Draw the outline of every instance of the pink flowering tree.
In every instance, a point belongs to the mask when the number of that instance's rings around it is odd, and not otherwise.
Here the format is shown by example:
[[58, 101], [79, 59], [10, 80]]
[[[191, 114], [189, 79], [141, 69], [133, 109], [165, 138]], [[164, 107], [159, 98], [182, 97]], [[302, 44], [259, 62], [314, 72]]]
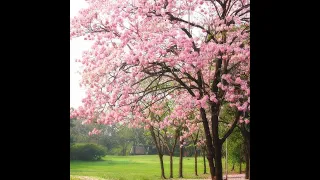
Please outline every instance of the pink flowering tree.
[[[179, 138], [180, 136], [182, 124], [184, 123], [183, 119], [182, 122], [177, 115], [171, 113], [172, 106], [173, 106], [172, 102], [164, 101], [164, 103], [159, 104], [155, 104], [149, 109], [150, 114], [150, 118], [145, 121], [146, 122], [145, 129], [149, 129], [154, 142], [158, 151], [161, 169], [161, 174], [162, 178], [165, 178], [165, 174], [163, 162], [163, 156], [166, 150], [170, 157], [170, 178], [173, 178], [173, 154]], [[181, 117], [184, 118], [186, 117]]]
[[[182, 142], [181, 148], [186, 145], [186, 141], [189, 141], [189, 145], [188, 146], [193, 148], [194, 152], [194, 156], [195, 162], [194, 166], [195, 170], [195, 175], [198, 176], [197, 165], [197, 158], [198, 154], [197, 152], [199, 145], [199, 135], [201, 130], [203, 130], [203, 129], [199, 112], [197, 108], [193, 108], [193, 111], [189, 111], [188, 119], [184, 122], [186, 123], [182, 125], [183, 129], [182, 134], [184, 134], [184, 135], [180, 137], [180, 142]], [[182, 162], [181, 163], [181, 170], [182, 168]], [[181, 159], [182, 160], [182, 157], [180, 157]], [[180, 153], [181, 155], [183, 154], [181, 153]]]
[[[161, 178], [166, 178], [165, 173], [164, 167], [163, 156], [165, 153], [165, 146], [167, 137], [167, 133], [166, 129], [168, 121], [164, 121], [163, 117], [168, 113], [169, 109], [168, 107], [164, 112], [163, 109], [164, 106], [158, 105], [160, 106], [155, 105], [151, 108], [149, 108], [149, 113], [148, 117], [150, 117], [150, 119], [148, 118], [144, 121], [145, 125], [145, 129], [147, 129], [150, 131], [151, 135], [152, 138], [157, 150], [160, 162], [161, 174]], [[173, 137], [176, 139], [179, 137]]]
[[145, 122], [145, 128], [150, 130], [152, 136], [158, 150], [160, 161], [161, 167], [162, 177], [165, 177], [163, 163], [163, 159], [162, 157], [165, 149], [170, 157], [170, 178], [173, 178], [173, 157], [176, 146], [179, 141], [180, 145], [179, 144], [180, 149], [179, 176], [183, 178], [182, 171], [183, 146], [186, 144], [185, 140], [192, 136], [195, 132], [199, 130], [199, 122], [195, 120], [194, 115], [194, 108], [190, 109], [186, 106], [182, 106], [181, 103], [185, 105], [183, 98], [177, 98], [179, 99], [162, 100], [161, 103], [157, 103], [152, 106], [149, 111], [150, 115], [150, 119], [148, 118]]
[[[125, 0], [121, 1], [101, 0], [87, 0], [89, 7], [80, 11], [78, 16], [71, 19], [71, 27], [70, 34], [71, 38], [80, 37], [94, 41], [92, 48], [84, 53], [80, 61], [84, 66], [81, 83], [87, 90], [86, 96], [83, 100], [83, 105], [71, 113], [71, 117], [83, 119], [85, 123], [116, 124], [115, 123], [127, 124], [133, 127], [139, 127], [149, 118], [148, 109], [163, 99], [167, 98], [183, 100], [182, 106], [189, 109], [198, 109], [205, 134], [208, 160], [212, 179], [222, 180], [222, 171], [221, 152], [224, 141], [230, 135], [240, 119], [250, 108], [249, 96], [250, 42], [249, 38], [250, 0], [161, 0], [157, 1], [145, 0]], [[219, 134], [219, 117], [220, 107], [226, 104], [235, 108], [234, 119], [229, 128], [224, 134]], [[95, 129], [92, 134], [99, 133]], [[174, 107], [173, 112], [178, 111]]]

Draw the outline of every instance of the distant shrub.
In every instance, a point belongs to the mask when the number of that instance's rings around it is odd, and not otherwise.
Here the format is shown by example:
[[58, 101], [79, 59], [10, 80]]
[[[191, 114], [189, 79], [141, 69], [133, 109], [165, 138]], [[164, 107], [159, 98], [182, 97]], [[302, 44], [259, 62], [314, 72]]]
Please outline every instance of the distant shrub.
[[102, 146], [95, 144], [76, 143], [72, 145], [70, 149], [70, 159], [73, 160], [80, 160], [89, 161], [100, 160], [101, 158], [102, 157], [106, 155], [106, 148]]

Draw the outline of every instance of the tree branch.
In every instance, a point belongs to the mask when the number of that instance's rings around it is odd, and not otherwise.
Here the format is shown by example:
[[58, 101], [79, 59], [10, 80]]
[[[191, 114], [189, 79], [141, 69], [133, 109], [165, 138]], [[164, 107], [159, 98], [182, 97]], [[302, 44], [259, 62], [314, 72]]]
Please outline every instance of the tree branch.
[[236, 16], [239, 12], [248, 7], [250, 7], [250, 4], [246, 4], [248, 5], [245, 5], [238, 9], [232, 12], [231, 15], [234, 14]]
[[241, 112], [239, 111], [237, 111], [235, 119], [233, 123], [226, 133], [224, 134], [223, 138], [219, 140], [219, 143], [223, 144], [226, 139], [233, 131], [236, 126], [238, 121], [240, 117]]

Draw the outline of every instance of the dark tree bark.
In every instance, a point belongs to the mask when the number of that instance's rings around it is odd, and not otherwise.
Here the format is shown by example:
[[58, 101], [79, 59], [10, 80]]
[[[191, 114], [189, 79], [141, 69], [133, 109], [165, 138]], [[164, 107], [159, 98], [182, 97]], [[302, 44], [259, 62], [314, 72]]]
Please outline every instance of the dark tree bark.
[[246, 179], [250, 179], [250, 131], [249, 131], [246, 129], [244, 124], [243, 124], [239, 127], [240, 129], [242, 135], [243, 135], [244, 139], [245, 151], [245, 155], [244, 153], [246, 164], [245, 177]]
[[198, 176], [197, 165], [197, 150], [196, 145], [194, 149], [195, 153], [194, 155], [195, 161], [195, 175]]
[[165, 174], [163, 160], [163, 155], [161, 154], [162, 155], [159, 154], [161, 169], [161, 177], [165, 179], [166, 179]]
[[125, 156], [126, 156], [127, 146], [129, 145], [125, 144], [122, 148], [122, 155]]
[[166, 142], [165, 146], [166, 146], [168, 153], [169, 151], [170, 161], [170, 178], [173, 178], [173, 157], [176, 145], [178, 141], [180, 130], [180, 128], [177, 128], [175, 132], [174, 141], [174, 142], [171, 148], [169, 146], [169, 140], [166, 134], [165, 133], [164, 140]]
[[214, 148], [213, 147], [212, 140], [209, 127], [208, 120], [207, 121], [205, 110], [202, 108], [200, 108], [200, 111], [203, 124], [206, 138], [207, 153], [207, 157], [209, 164], [210, 171], [211, 177], [212, 180], [214, 180], [215, 172], [215, 168], [213, 160], [214, 156], [214, 151], [213, 153]]
[[158, 141], [155, 133], [154, 130], [153, 126], [150, 126], [149, 131], [150, 129], [151, 135], [156, 146], [156, 150], [157, 149], [160, 162], [161, 170], [161, 178], [162, 178], [166, 179], [165, 174], [163, 160], [163, 152], [160, 144], [160, 140]]
[[169, 148], [170, 160], [170, 178], [173, 178], [173, 157], [175, 149], [177, 142], [179, 131], [176, 131], [176, 135], [174, 143], [171, 149], [171, 151]]
[[170, 153], [170, 178], [173, 178], [173, 153]]
[[205, 148], [206, 147], [202, 148], [203, 161], [204, 169], [204, 173], [202, 174], [206, 174], [207, 173], [206, 170], [206, 160], [205, 156], [206, 156], [205, 152]]
[[245, 177], [247, 179], [249, 179], [250, 178], [249, 173], [250, 163], [249, 156], [247, 155], [245, 155], [246, 166]]
[[[180, 145], [180, 151], [179, 166], [179, 178], [183, 178], [183, 157], [184, 147], [181, 147]], [[182, 142], [179, 144], [182, 145]]]
[[[222, 145], [226, 139], [232, 132], [236, 126], [237, 123], [240, 117], [240, 113], [242, 113], [238, 111], [236, 114], [235, 119], [233, 122], [231, 126], [221, 139], [219, 137], [218, 130], [219, 132], [218, 125], [218, 115], [215, 113], [213, 113], [213, 116], [211, 117], [212, 127], [213, 142], [215, 155], [215, 162], [216, 176], [216, 180], [223, 180], [222, 165]], [[216, 112], [218, 112], [214, 109], [218, 107], [216, 106], [211, 106], [211, 107], [212, 112]]]
[[216, 176], [216, 180], [223, 180], [222, 167], [222, 145], [219, 143], [215, 143], [215, 167], [216, 173], [215, 171]]
[[246, 143], [245, 150], [245, 154], [246, 168], [245, 177], [246, 179], [250, 179], [250, 139], [246, 139], [248, 140], [245, 140], [245, 145]]

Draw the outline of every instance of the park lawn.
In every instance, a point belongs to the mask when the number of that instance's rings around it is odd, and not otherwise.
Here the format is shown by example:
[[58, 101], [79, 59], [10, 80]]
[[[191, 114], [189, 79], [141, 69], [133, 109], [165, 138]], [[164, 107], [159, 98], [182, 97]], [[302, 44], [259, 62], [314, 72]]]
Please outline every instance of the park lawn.
[[[160, 166], [159, 159], [157, 155], [138, 155], [134, 156], [107, 156], [103, 157], [102, 161], [70, 161], [70, 174], [72, 177], [77, 176], [87, 176], [107, 179], [118, 180], [149, 180], [160, 179]], [[194, 157], [184, 157], [183, 162], [183, 172], [184, 178], [193, 179], [202, 179], [210, 177], [208, 174], [204, 175], [203, 172], [203, 158], [198, 156], [198, 172], [199, 176], [194, 176]], [[173, 157], [173, 172], [174, 178], [178, 178], [178, 171], [179, 157]], [[169, 156], [164, 156], [165, 174], [168, 179], [169, 176], [170, 169], [169, 164]], [[207, 173], [209, 173], [209, 167], [207, 162]], [[238, 171], [238, 165], [236, 165], [236, 171]], [[245, 168], [245, 164], [242, 167], [243, 171]], [[230, 163], [228, 169], [232, 168]]]

